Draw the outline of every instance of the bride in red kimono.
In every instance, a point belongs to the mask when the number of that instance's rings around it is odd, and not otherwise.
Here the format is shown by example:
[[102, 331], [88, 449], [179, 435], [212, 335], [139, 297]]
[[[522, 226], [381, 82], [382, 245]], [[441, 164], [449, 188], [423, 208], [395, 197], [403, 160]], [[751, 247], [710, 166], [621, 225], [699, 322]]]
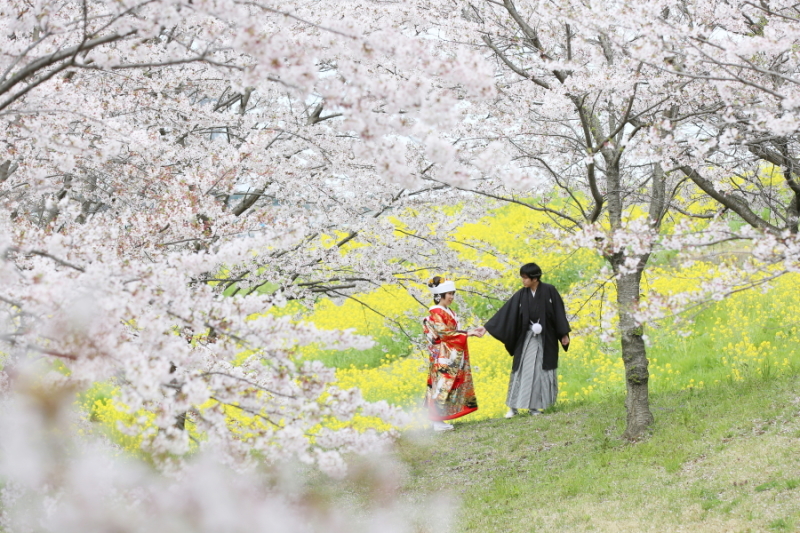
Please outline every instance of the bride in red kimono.
[[450, 308], [455, 296], [455, 282], [436, 276], [428, 284], [432, 291], [435, 305], [429, 309], [429, 314], [423, 321], [423, 329], [428, 341], [429, 360], [430, 362], [425, 401], [434, 430], [439, 431], [453, 430], [453, 426], [445, 421], [461, 417], [478, 409], [471, 373], [467, 340], [468, 336], [483, 336], [486, 330], [481, 326], [468, 331], [460, 330], [458, 320], [455, 314]]

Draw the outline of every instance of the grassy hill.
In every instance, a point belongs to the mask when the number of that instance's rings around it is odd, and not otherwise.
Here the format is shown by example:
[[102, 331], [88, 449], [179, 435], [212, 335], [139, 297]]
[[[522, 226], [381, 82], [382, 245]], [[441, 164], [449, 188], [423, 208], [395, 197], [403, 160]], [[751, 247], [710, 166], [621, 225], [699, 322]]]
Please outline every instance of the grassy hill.
[[515, 418], [456, 422], [456, 430], [441, 435], [430, 432], [407, 433], [397, 451], [410, 470], [403, 493], [415, 500], [447, 492], [461, 501], [454, 529], [467, 532], [646, 531], [662, 532], [683, 531], [722, 532], [800, 531], [800, 380], [794, 375], [771, 380], [759, 379], [723, 384], [714, 387], [654, 395], [650, 403], [657, 420], [651, 436], [635, 444], [620, 440], [624, 422], [623, 398], [618, 397], [595, 403], [574, 405], [538, 417], [522, 416]]

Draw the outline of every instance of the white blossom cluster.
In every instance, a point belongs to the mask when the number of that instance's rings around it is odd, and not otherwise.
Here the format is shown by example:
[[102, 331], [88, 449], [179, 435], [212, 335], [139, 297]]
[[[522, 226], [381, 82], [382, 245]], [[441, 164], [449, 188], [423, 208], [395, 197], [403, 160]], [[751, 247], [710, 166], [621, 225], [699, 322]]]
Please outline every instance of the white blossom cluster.
[[[398, 494], [403, 473], [388, 457], [381, 457], [356, 474], [371, 492], [368, 504], [360, 509], [343, 507], [336, 499], [325, 501], [309, 487], [306, 473], [288, 464], [270, 468], [246, 469], [225, 467], [210, 448], [168, 476], [161, 475], [145, 464], [121, 455], [105, 442], [78, 435], [75, 429], [84, 425], [68, 405], [74, 390], [41, 382], [33, 369], [25, 367], [17, 375], [17, 394], [0, 405], [0, 470], [3, 482], [0, 492], [0, 529], [11, 532], [52, 532], [115, 531], [135, 533], [150, 531], [246, 532], [251, 531], [303, 533], [319, 531], [387, 531], [401, 533], [415, 531], [431, 517], [436, 517], [440, 526], [447, 526], [443, 510], [451, 505], [443, 500], [412, 507]], [[319, 460], [337, 462], [336, 458], [324, 456]]]
[[[353, 417], [376, 417], [398, 428], [410, 422], [407, 414], [383, 402], [367, 403], [358, 391], [336, 388], [334, 371], [314, 362], [299, 362], [299, 348], [309, 344], [332, 349], [366, 349], [373, 341], [345, 331], [321, 331], [279, 311], [289, 299], [312, 303], [317, 295], [341, 296], [401, 277], [412, 280], [417, 265], [451, 263], [456, 254], [442, 241], [433, 249], [412, 236], [438, 222], [410, 216], [406, 221], [409, 238], [398, 240], [385, 214], [429, 204], [439, 188], [420, 179], [426, 154], [440, 161], [449, 148], [440, 131], [462, 119], [450, 113], [467, 95], [478, 100], [495, 93], [490, 66], [471, 50], [447, 52], [412, 29], [417, 13], [367, 2], [268, 3], [188, 0], [127, 1], [13, 0], [0, 6], [0, 118], [5, 134], [0, 143], [0, 390], [3, 395], [3, 527], [10, 531], [79, 529], [95, 522], [101, 530], [209, 529], [218, 514], [224, 529], [309, 530], [327, 525], [345, 528], [344, 515], [308, 520], [301, 506], [283, 505], [276, 490], [258, 490], [255, 469], [293, 461], [309, 464], [337, 477], [346, 473], [346, 455], [382, 452], [393, 441], [397, 431], [356, 430]], [[72, 424], [60, 424], [65, 446], [53, 443], [52, 412], [95, 383], [111, 383], [117, 404], [133, 415], [133, 424], [123, 430], [143, 437], [142, 450], [159, 469], [181, 479], [172, 484], [120, 462], [74, 436]], [[346, 243], [357, 236], [359, 244], [379, 253], [342, 253]], [[198, 456], [221, 467], [198, 466], [189, 457]], [[446, 181], [462, 181], [459, 166]], [[238, 481], [225, 467], [250, 476]], [[209, 506], [208, 512], [193, 516], [193, 508]], [[406, 524], [396, 516], [386, 526]]]

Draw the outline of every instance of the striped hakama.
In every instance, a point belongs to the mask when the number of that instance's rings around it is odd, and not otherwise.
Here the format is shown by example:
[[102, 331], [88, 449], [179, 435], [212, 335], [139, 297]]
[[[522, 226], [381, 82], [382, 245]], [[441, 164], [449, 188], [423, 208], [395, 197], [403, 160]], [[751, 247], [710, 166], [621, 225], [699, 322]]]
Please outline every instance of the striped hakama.
[[535, 335], [529, 330], [526, 334], [521, 361], [518, 369], [511, 372], [506, 403], [509, 408], [520, 409], [546, 409], [555, 403], [558, 395], [558, 381], [555, 369], [547, 370], [542, 369], [543, 348], [541, 335]]

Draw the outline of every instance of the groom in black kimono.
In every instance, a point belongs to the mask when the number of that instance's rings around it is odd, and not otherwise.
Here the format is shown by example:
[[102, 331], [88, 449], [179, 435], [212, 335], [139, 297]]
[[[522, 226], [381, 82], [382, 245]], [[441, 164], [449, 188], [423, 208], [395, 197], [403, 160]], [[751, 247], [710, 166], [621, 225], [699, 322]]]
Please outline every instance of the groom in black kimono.
[[[515, 293], [485, 325], [486, 330], [495, 338], [503, 343], [508, 353], [513, 357], [512, 373], [507, 402], [510, 409], [506, 417], [517, 415], [517, 408], [529, 408], [532, 415], [536, 414], [556, 401], [557, 391], [557, 377], [554, 372], [558, 365], [559, 343], [566, 352], [570, 342], [569, 333], [571, 329], [567, 319], [563, 301], [555, 286], [540, 281], [542, 274], [541, 268], [533, 262], [520, 267], [523, 288]], [[535, 368], [528, 368], [518, 373], [523, 361], [529, 361], [528, 349], [531, 339], [541, 342], [541, 349], [534, 352]], [[529, 398], [519, 399], [520, 391]]]

